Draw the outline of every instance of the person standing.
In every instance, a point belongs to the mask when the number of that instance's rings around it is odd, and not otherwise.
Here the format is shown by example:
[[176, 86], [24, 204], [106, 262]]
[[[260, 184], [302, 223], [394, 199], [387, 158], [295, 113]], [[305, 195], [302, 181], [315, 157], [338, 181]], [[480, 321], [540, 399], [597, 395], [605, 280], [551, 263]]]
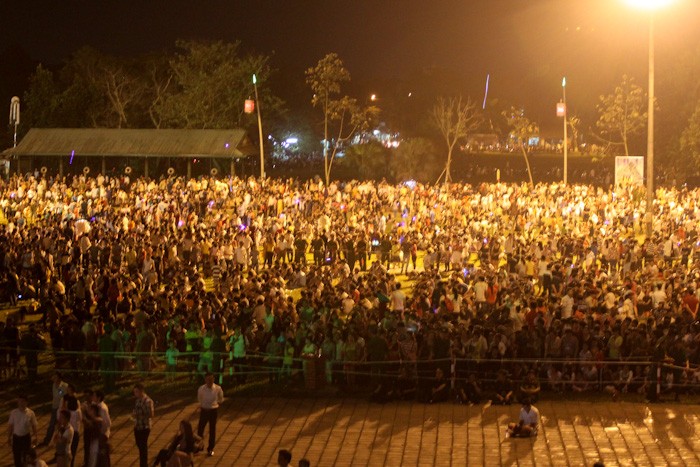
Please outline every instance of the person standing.
[[198, 389], [198, 401], [200, 405], [200, 414], [197, 433], [199, 437], [203, 438], [205, 426], [209, 423], [209, 437], [207, 451], [209, 457], [213, 456], [216, 437], [216, 425], [219, 405], [224, 401], [224, 395], [221, 386], [214, 383], [214, 375], [209, 371], [205, 376], [205, 384]]
[[36, 417], [33, 411], [27, 407], [27, 400], [25, 395], [19, 395], [17, 399], [17, 408], [11, 411], [9, 418], [8, 429], [8, 442], [12, 447], [15, 467], [20, 467], [24, 466], [24, 458], [31, 448], [37, 436], [37, 422]]
[[140, 467], [148, 467], [148, 439], [150, 434], [152, 417], [154, 417], [154, 405], [152, 399], [146, 395], [143, 383], [138, 383], [133, 387], [133, 392], [135, 400], [134, 415], [135, 424], [134, 431], [134, 435], [137, 447], [139, 451], [139, 463]]
[[57, 467], [70, 467], [72, 459], [71, 448], [74, 435], [74, 430], [71, 424], [71, 415], [70, 411], [64, 409], [59, 412], [57, 423], [57, 430], [54, 436], [55, 452], [55, 456]]
[[59, 409], [60, 410], [63, 398], [67, 391], [68, 384], [62, 380], [62, 376], [60, 372], [56, 371], [52, 376], [52, 403], [50, 420], [46, 435], [39, 446], [47, 446], [53, 437]]

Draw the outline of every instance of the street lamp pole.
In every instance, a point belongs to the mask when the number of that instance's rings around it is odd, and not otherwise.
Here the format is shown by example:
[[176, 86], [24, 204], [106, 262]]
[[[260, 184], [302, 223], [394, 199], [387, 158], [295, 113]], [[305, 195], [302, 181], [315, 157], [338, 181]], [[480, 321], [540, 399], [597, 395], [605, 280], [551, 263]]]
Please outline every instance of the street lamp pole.
[[258, 95], [257, 82], [256, 74], [253, 74], [252, 79], [254, 85], [255, 101], [256, 106], [257, 110], [257, 115], [259, 135], [260, 164], [260, 174], [261, 182], [264, 183], [265, 175], [264, 156], [262, 123], [261, 116], [260, 103]]
[[564, 139], [563, 143], [564, 161], [564, 167], [563, 182], [565, 186], [568, 182], [568, 126], [567, 122], [568, 116], [568, 112], [566, 96], [566, 76], [562, 80], [562, 81], [564, 112], [563, 118], [564, 122]]
[[648, 100], [648, 120], [647, 151], [646, 168], [647, 172], [646, 197], [646, 210], [645, 214], [646, 222], [646, 232], [647, 238], [651, 237], [653, 230], [653, 204], [655, 196], [654, 187], [654, 115], [655, 93], [655, 55], [654, 32], [654, 15], [652, 11], [649, 21], [649, 67]]

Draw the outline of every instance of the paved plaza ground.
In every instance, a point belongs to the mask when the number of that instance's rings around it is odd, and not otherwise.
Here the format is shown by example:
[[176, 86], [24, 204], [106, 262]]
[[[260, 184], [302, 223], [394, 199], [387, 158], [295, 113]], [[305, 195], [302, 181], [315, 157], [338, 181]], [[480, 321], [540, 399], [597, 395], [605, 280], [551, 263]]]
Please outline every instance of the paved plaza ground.
[[[499, 407], [466, 406], [450, 404], [426, 405], [415, 403], [372, 404], [357, 398], [293, 398], [271, 397], [240, 398], [233, 396], [220, 408], [219, 435], [214, 458], [197, 455], [196, 466], [276, 466], [276, 451], [281, 448], [292, 450], [294, 467], [302, 456], [308, 458], [313, 466], [424, 466], [507, 465], [580, 466], [603, 460], [606, 466], [621, 465], [679, 465], [700, 466], [700, 406], [688, 404], [658, 404], [566, 401], [542, 402], [537, 404], [544, 419], [537, 439], [505, 439], [505, 423], [518, 417], [519, 406]], [[164, 403], [155, 398], [157, 415], [150, 441], [151, 457], [172, 438], [181, 419], [196, 421], [196, 404], [185, 405], [181, 402]], [[114, 405], [113, 411], [113, 466], [136, 466], [137, 455], [127, 406]], [[43, 436], [49, 416], [42, 414], [39, 419]], [[77, 460], [82, 465], [82, 445]], [[49, 449], [43, 459], [51, 458]], [[9, 454], [6, 443], [2, 449]]]

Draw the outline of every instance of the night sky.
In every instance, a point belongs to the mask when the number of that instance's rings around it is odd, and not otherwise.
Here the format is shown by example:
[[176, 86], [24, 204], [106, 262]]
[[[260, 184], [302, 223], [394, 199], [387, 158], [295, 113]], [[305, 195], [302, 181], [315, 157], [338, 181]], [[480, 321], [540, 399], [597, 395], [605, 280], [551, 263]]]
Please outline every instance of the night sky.
[[[278, 70], [278, 93], [289, 102], [292, 109], [308, 101], [302, 71], [331, 50], [340, 54], [353, 76], [353, 91], [360, 96], [375, 93], [380, 97], [394, 92], [398, 84], [414, 93], [461, 93], [482, 101], [486, 74], [491, 73], [490, 96], [521, 105], [545, 128], [557, 123], [553, 109], [560, 96], [561, 75], [567, 75], [570, 109], [584, 116], [594, 113], [596, 95], [609, 92], [625, 71], [646, 83], [647, 45], [647, 16], [618, 0], [249, 0], [238, 1], [182, 0], [90, 0], [0, 0], [0, 8], [1, 98], [9, 103], [9, 96], [23, 93], [27, 75], [39, 61], [50, 66], [60, 65], [73, 51], [86, 44], [115, 55], [135, 55], [158, 50], [172, 50], [176, 38], [241, 40], [247, 50], [273, 55], [273, 64]], [[657, 15], [657, 53], [659, 81], [680, 51], [696, 49], [700, 44], [700, 0], [683, 0]], [[445, 79], [430, 89], [418, 78], [427, 70]]]

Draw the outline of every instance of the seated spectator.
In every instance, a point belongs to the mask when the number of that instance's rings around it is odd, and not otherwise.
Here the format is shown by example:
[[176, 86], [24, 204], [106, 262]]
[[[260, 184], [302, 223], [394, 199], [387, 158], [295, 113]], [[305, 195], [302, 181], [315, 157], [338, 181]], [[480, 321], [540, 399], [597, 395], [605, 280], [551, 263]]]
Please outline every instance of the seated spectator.
[[526, 400], [536, 402], [539, 396], [541, 388], [539, 381], [534, 370], [530, 370], [527, 374], [526, 378], [522, 383], [520, 387], [521, 397], [523, 401]]
[[494, 396], [492, 400], [492, 404], [509, 405], [512, 403], [513, 395], [513, 389], [512, 382], [508, 378], [505, 370], [500, 370], [497, 375], [497, 378], [494, 384]]
[[482, 398], [482, 390], [480, 384], [477, 380], [475, 373], [470, 373], [466, 381], [463, 381], [458, 390], [457, 400], [461, 403], [466, 404], [479, 404]]
[[533, 404], [532, 406], [530, 399], [524, 398], [522, 402], [522, 406], [519, 417], [518, 423], [510, 423], [507, 428], [506, 437], [511, 437], [522, 438], [533, 437], [537, 435], [540, 416], [539, 411]]
[[449, 382], [446, 378], [442, 369], [436, 369], [435, 377], [432, 383], [430, 390], [430, 397], [427, 402], [432, 404], [433, 403], [444, 402], [448, 400], [449, 396]]

